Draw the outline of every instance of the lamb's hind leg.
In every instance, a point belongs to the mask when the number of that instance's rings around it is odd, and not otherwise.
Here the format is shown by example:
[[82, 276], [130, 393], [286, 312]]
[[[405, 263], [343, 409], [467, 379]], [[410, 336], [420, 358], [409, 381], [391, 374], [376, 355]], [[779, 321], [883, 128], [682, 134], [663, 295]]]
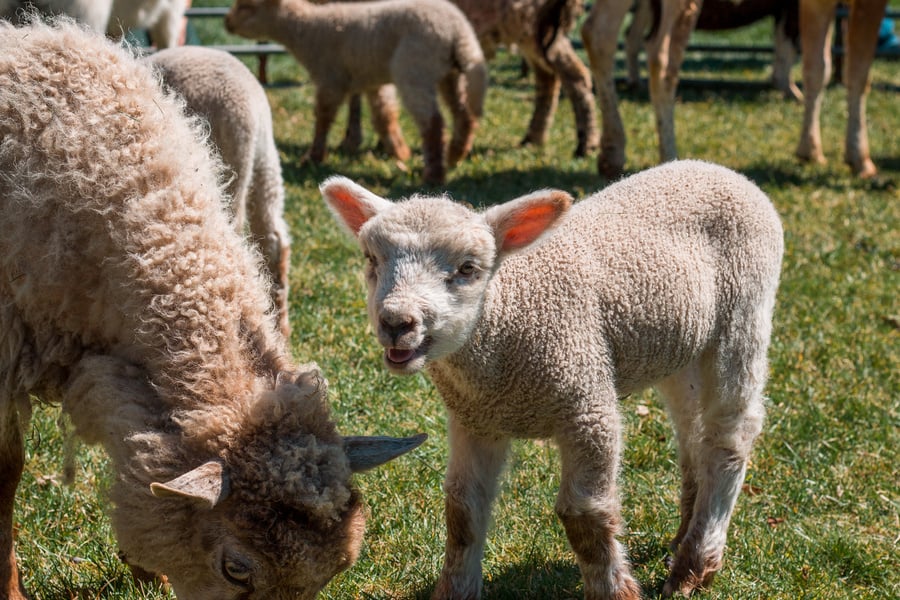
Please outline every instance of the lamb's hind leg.
[[450, 458], [444, 488], [445, 492], [447, 536], [444, 564], [440, 578], [432, 596], [432, 600], [473, 600], [481, 597], [482, 574], [481, 564], [492, 504], [497, 492], [497, 482], [509, 448], [509, 439], [492, 440], [478, 437], [465, 430], [451, 414], [449, 423]]
[[367, 93], [371, 111], [371, 121], [379, 139], [380, 145], [384, 151], [400, 161], [405, 161], [410, 158], [411, 152], [403, 136], [399, 121], [399, 110], [396, 89], [393, 85], [384, 85]]
[[[421, 133], [424, 168], [423, 180], [427, 184], [437, 185], [444, 183], [446, 174], [444, 162], [444, 147], [443, 134], [444, 124], [437, 101], [437, 82], [419, 81], [410, 76], [405, 78], [401, 77], [395, 77], [395, 83], [405, 106], [413, 117]], [[413, 69], [407, 70], [394, 70], [405, 75], [418, 73]]]
[[14, 550], [13, 529], [13, 513], [16, 490], [24, 467], [24, 447], [15, 404], [7, 398], [0, 398], [0, 597], [4, 600], [26, 600], [27, 597], [19, 577]]
[[453, 126], [452, 134], [447, 153], [447, 167], [453, 167], [468, 155], [472, 147], [477, 121], [476, 117], [469, 110], [465, 100], [465, 91], [462, 75], [454, 71], [447, 75], [441, 82], [439, 88], [442, 96], [452, 114]]
[[615, 480], [621, 453], [621, 423], [615, 404], [615, 394], [609, 393], [609, 402], [590, 415], [572, 422], [570, 429], [558, 433], [556, 440], [561, 450], [562, 470], [561, 486], [556, 508], [582, 572], [585, 600], [638, 600], [641, 589], [631, 574], [625, 551], [616, 538], [621, 529], [620, 505]]
[[[760, 336], [758, 340], [730, 343], [733, 337], [726, 334], [718, 350], [704, 357], [697, 366], [699, 385], [699, 418], [692, 427], [681, 427], [680, 436], [690, 435], [693, 439], [681, 441], [681, 449], [689, 448], [690, 464], [688, 475], [694, 474], [696, 490], [689, 481], [684, 492], [682, 514], [690, 519], [686, 527], [683, 522], [676, 539], [677, 546], [670, 574], [662, 592], [667, 596], [680, 592], [687, 596], [694, 590], [708, 585], [721, 566], [728, 527], [745, 475], [748, 459], [754, 440], [761, 430], [764, 414], [762, 391], [766, 374], [766, 356], [767, 336]], [[684, 507], [695, 494], [692, 508]]]

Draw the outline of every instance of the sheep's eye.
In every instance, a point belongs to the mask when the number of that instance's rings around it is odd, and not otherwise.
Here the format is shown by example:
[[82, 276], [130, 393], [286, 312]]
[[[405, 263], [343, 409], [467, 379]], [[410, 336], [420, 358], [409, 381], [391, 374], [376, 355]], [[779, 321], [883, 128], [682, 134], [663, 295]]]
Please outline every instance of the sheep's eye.
[[226, 580], [237, 586], [245, 588], [250, 588], [251, 578], [252, 572], [250, 566], [243, 562], [226, 556], [222, 561], [222, 573]]
[[366, 253], [365, 256], [366, 259], [370, 268], [376, 268], [378, 264], [377, 258], [374, 255]]
[[465, 261], [458, 269], [458, 273], [463, 276], [468, 277], [474, 274], [478, 270], [474, 263], [470, 261]]

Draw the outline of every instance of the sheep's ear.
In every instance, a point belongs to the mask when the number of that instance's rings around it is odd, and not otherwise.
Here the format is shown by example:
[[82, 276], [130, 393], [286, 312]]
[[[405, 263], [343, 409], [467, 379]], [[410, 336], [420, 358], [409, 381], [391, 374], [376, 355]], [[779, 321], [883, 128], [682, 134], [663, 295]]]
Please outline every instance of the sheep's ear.
[[522, 248], [532, 243], [555, 224], [558, 220], [572, 205], [572, 197], [565, 192], [557, 190], [542, 190], [487, 209], [483, 216], [494, 232], [499, 252], [504, 253]]
[[320, 191], [327, 205], [338, 222], [353, 236], [357, 236], [362, 226], [377, 213], [392, 206], [391, 202], [376, 195], [347, 178], [339, 176], [332, 176], [320, 185]]
[[361, 436], [343, 438], [344, 446], [352, 472], [356, 473], [368, 470], [379, 466], [414, 449], [423, 443], [428, 437], [425, 433], [406, 438], [396, 438], [380, 436], [371, 437]]
[[201, 502], [211, 509], [224, 500], [230, 492], [227, 473], [222, 461], [213, 460], [207, 462], [184, 474], [166, 483], [151, 483], [150, 488], [153, 495], [158, 498], [180, 497]]

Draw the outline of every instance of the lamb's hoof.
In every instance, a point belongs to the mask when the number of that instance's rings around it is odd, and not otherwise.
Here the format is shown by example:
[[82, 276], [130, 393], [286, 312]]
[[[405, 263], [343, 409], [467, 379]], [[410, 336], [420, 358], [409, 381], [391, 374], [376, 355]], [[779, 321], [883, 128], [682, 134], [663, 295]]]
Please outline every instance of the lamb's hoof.
[[797, 148], [794, 155], [802, 162], [811, 163], [822, 165], [826, 164], [828, 162], [820, 149], [815, 149], [805, 143], [801, 143]]
[[545, 141], [542, 137], [529, 134], [527, 134], [520, 142], [519, 147], [537, 146], [542, 146]]
[[618, 179], [624, 172], [624, 157], [612, 156], [605, 153], [601, 152], [597, 161], [597, 169], [599, 174], [609, 180]]
[[721, 566], [721, 560], [714, 559], [698, 560], [692, 560], [682, 555], [675, 558], [669, 577], [663, 587], [662, 594], [665, 599], [677, 594], [688, 597], [694, 592], [708, 587]]
[[870, 179], [875, 177], [878, 173], [877, 168], [869, 158], [862, 160], [848, 160], [847, 163], [851, 168], [854, 174], [863, 179]]
[[583, 135], [579, 134], [578, 141], [574, 154], [574, 158], [582, 158], [590, 155], [597, 151], [600, 146], [599, 139], [599, 135]]
[[342, 153], [349, 154], [357, 154], [359, 151], [362, 144], [362, 139], [354, 137], [348, 136], [341, 141], [339, 148]]

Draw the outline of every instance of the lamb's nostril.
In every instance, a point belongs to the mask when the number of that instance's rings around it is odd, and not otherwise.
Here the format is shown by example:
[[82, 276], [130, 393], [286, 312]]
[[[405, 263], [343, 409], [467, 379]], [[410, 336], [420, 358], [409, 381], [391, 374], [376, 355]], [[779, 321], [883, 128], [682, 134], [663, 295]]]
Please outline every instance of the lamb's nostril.
[[407, 316], [399, 316], [401, 317], [391, 318], [384, 317], [380, 318], [380, 327], [395, 340], [402, 335], [413, 330], [416, 324], [415, 320]]

